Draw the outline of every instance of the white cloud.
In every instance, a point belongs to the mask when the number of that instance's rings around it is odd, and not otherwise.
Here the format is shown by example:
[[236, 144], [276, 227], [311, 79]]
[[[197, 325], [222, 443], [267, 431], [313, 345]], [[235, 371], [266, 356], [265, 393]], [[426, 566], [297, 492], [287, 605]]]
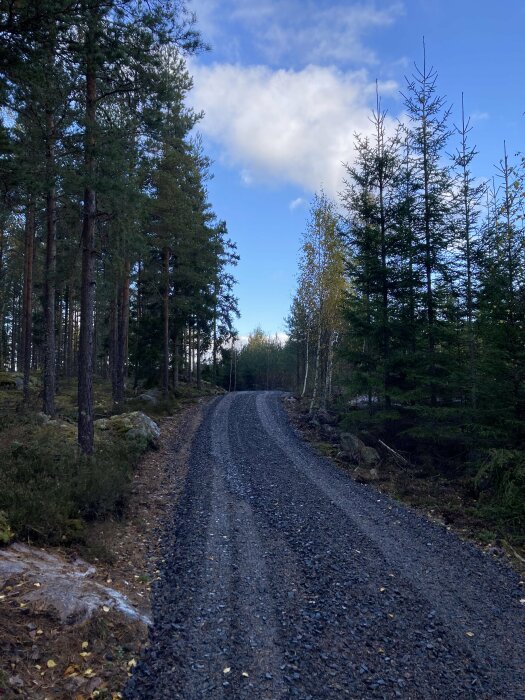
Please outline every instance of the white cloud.
[[291, 201], [289, 205], [289, 209], [292, 211], [296, 210], [297, 208], [305, 206], [307, 202], [304, 198], [300, 197]]
[[[308, 66], [301, 70], [273, 70], [265, 66], [244, 66], [229, 64], [201, 65], [195, 63], [190, 66], [195, 85], [192, 95], [193, 106], [206, 112], [198, 128], [218, 145], [222, 156], [229, 164], [239, 167], [244, 183], [278, 180], [297, 184], [309, 191], [317, 191], [321, 186], [333, 197], [340, 191], [343, 171], [340, 163], [352, 160], [354, 132], [370, 132], [370, 108], [375, 92], [375, 84], [370, 81], [365, 71], [343, 72], [333, 67]], [[392, 81], [379, 86], [384, 95], [397, 89]]]

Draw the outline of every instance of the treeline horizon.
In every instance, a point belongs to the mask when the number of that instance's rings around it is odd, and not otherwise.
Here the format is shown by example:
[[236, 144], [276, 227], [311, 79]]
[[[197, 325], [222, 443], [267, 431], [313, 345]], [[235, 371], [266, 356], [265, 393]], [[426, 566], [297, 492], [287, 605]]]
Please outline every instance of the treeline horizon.
[[182, 377], [200, 376], [202, 355], [210, 350], [215, 375], [221, 346], [235, 334], [233, 323], [238, 314], [231, 269], [238, 259], [235, 245], [228, 237], [227, 226], [212, 211], [206, 188], [211, 168], [195, 130], [201, 116], [185, 105], [192, 83], [184, 58], [206, 48], [185, 3], [155, 1], [145, 4], [132, 0], [45, 0], [37, 4], [25, 0], [0, 10], [0, 370], [23, 372], [25, 401], [29, 398], [30, 373], [39, 369], [42, 375], [42, 410], [51, 417], [56, 414], [55, 397], [60, 377], [78, 377], [78, 442], [84, 454], [93, 452], [93, 377], [110, 379], [115, 406], [122, 405], [126, 383], [160, 385], [166, 397]]

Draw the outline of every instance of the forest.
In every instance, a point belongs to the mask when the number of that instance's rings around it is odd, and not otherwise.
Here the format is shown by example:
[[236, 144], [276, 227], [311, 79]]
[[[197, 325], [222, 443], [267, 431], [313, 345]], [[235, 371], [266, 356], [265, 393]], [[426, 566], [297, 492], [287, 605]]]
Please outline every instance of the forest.
[[[3, 429], [2, 452], [9, 457], [2, 478], [0, 507], [9, 511], [11, 523], [45, 536], [85, 506], [86, 494], [73, 493], [75, 487], [67, 464], [82, 465], [93, 490], [116, 448], [96, 438], [95, 420], [129, 410], [129, 400], [151, 387], [161, 394], [153, 399], [169, 411], [180, 384], [201, 386], [201, 359], [207, 357], [210, 382], [217, 374], [222, 346], [231, 339], [238, 314], [232, 270], [238, 259], [235, 245], [229, 238], [226, 223], [215, 215], [207, 193], [211, 165], [198, 136], [199, 115], [185, 103], [193, 82], [186, 66], [187, 57], [207, 49], [184, 2], [133, 2], [129, 0], [45, 0], [0, 3], [0, 383]], [[58, 479], [68, 485], [60, 514], [47, 512], [54, 508], [43, 497], [38, 505], [27, 498], [27, 490], [48, 492]], [[113, 454], [121, 478], [107, 478], [106, 493], [113, 489], [119, 501], [125, 461], [133, 462], [133, 455]], [[108, 494], [93, 494], [93, 511], [107, 499]], [[67, 447], [57, 456], [57, 446], [66, 436]]]
[[[92, 475], [107, 445], [97, 447], [95, 420], [126, 411], [144, 391], [158, 391], [164, 411], [187, 388], [234, 390], [275, 389], [294, 391], [313, 418], [328, 408], [345, 428], [380, 439], [424, 469], [463, 476], [493, 521], [516, 533], [523, 530], [525, 495], [525, 341], [524, 158], [502, 139], [501, 159], [488, 181], [477, 174], [475, 134], [463, 103], [453, 112], [440, 90], [437, 73], [425, 58], [407, 78], [403, 92], [404, 116], [395, 129], [382, 104], [379, 87], [367, 134], [355, 134], [355, 150], [344, 167], [344, 184], [337, 202], [321, 191], [314, 199], [300, 249], [297, 287], [287, 321], [286, 343], [256, 328], [244, 344], [236, 340], [235, 321], [239, 314], [232, 271], [239, 259], [225, 222], [216, 217], [206, 191], [212, 167], [198, 135], [199, 114], [186, 105], [192, 82], [186, 58], [207, 48], [185, 4], [123, 0], [43, 0], [39, 2], [2, 3], [0, 15], [0, 384], [5, 445], [12, 450], [14, 425], [27, 424], [24, 448], [44, 429], [33, 422], [61, 417], [75, 423], [79, 452], [73, 457]], [[70, 495], [76, 505], [84, 496]]]
[[0, 28], [2, 38], [0, 255], [0, 370], [20, 373], [27, 400], [32, 371], [42, 373], [43, 412], [53, 417], [59, 378], [79, 377], [79, 442], [85, 454], [93, 451], [93, 376], [110, 379], [114, 404], [122, 403], [127, 374], [133, 384], [158, 382], [166, 395], [184, 373], [200, 372], [200, 357], [210, 348], [215, 359], [223, 342], [231, 335], [237, 310], [230, 268], [236, 260], [235, 245], [229, 240], [225, 222], [217, 220], [206, 195], [209, 162], [193, 129], [201, 117], [184, 104], [192, 83], [183, 57], [205, 48], [194, 26], [194, 18], [175, 2], [167, 10], [164, 3], [98, 2], [7, 3]]
[[300, 255], [298, 283], [288, 322], [289, 334], [287, 353], [294, 390], [306, 399], [310, 415], [329, 407], [348, 430], [359, 431], [376, 445], [379, 438], [421, 468], [429, 480], [438, 473], [458, 476], [478, 502], [478, 510], [494, 527], [515, 533], [522, 541], [525, 521], [525, 158], [502, 141], [501, 158], [489, 180], [482, 179], [476, 171], [475, 134], [462, 99], [458, 113], [453, 114], [438, 85], [437, 74], [425, 58], [406, 81], [403, 96], [406, 117], [395, 130], [389, 129], [378, 91], [369, 134], [355, 134], [355, 158], [345, 168], [345, 179], [339, 202], [332, 202], [322, 191], [313, 201]]

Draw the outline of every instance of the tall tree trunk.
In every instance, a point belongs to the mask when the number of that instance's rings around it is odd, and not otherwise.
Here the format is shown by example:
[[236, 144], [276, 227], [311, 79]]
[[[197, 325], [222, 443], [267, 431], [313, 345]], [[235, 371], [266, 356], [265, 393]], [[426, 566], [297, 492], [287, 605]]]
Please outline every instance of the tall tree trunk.
[[5, 233], [3, 223], [4, 222], [0, 221], [0, 371], [4, 370], [4, 326], [5, 300], [4, 277], [4, 245]]
[[123, 273], [119, 296], [118, 313], [117, 352], [116, 391], [114, 397], [115, 402], [120, 404], [124, 401], [125, 387], [127, 372], [128, 344], [129, 314], [130, 278], [130, 262], [126, 260], [123, 267]]
[[55, 126], [53, 114], [50, 110], [46, 108], [46, 172], [49, 184], [46, 199], [46, 250], [44, 274], [44, 358], [43, 381], [43, 412], [48, 415], [54, 416], [56, 412], [55, 405], [56, 383], [56, 350], [55, 317], [56, 271], [56, 190], [54, 182], [55, 159], [54, 152]]
[[177, 390], [179, 385], [180, 358], [180, 335], [178, 326], [174, 329], [173, 340], [173, 384], [174, 390]]
[[163, 353], [162, 376], [162, 388], [165, 400], [168, 398], [169, 390], [169, 266], [170, 254], [169, 249], [166, 245], [163, 250], [163, 281], [162, 304], [163, 336]]
[[[213, 334], [212, 357], [212, 363], [213, 379], [212, 379], [214, 386], [217, 386], [218, 362], [217, 364], [218, 339], [217, 336], [217, 304], [214, 311], [213, 326]], [[216, 294], [217, 297], [217, 291]]]
[[200, 328], [197, 328], [196, 333], [196, 362], [197, 384], [197, 388], [200, 389], [201, 387], [201, 333]]
[[63, 368], [63, 364], [64, 330], [65, 326], [63, 313], [62, 310], [62, 301], [63, 297], [61, 287], [57, 291], [57, 301], [55, 307], [55, 316], [57, 320], [57, 327], [56, 346], [57, 350], [56, 355], [55, 369], [56, 381], [56, 393], [59, 393], [59, 388], [58, 386], [60, 374]]
[[309, 371], [309, 333], [307, 330], [306, 336], [306, 340], [305, 363], [305, 368], [304, 381], [302, 390], [301, 394], [301, 398], [305, 396]]
[[86, 184], [84, 192], [84, 204], [83, 223], [81, 240], [82, 250], [81, 285], [80, 296], [80, 327], [78, 361], [78, 443], [83, 453], [89, 455], [94, 451], [93, 381], [94, 315], [95, 285], [95, 250], [96, 194], [94, 187], [96, 157], [95, 153], [96, 141], [96, 95], [95, 42], [96, 10], [92, 10], [86, 41], [87, 56], [86, 61], [86, 116], [85, 139], [85, 160]]
[[321, 352], [321, 339], [322, 333], [321, 324], [319, 318], [316, 352], [315, 366], [314, 381], [311, 401], [310, 402], [309, 412], [312, 413], [316, 402], [317, 398], [319, 379], [320, 360]]
[[16, 372], [17, 348], [18, 324], [17, 301], [17, 289], [15, 283], [13, 283], [12, 294], [12, 311], [11, 334], [10, 361], [10, 372]]
[[116, 398], [117, 388], [118, 340], [117, 336], [118, 332], [118, 283], [115, 282], [111, 297], [109, 312], [109, 372], [112, 390], [112, 396], [114, 403], [117, 403]]
[[31, 197], [26, 207], [24, 238], [25, 236], [24, 263], [23, 298], [22, 315], [22, 357], [23, 379], [23, 399], [26, 404], [29, 399], [29, 386], [31, 363], [32, 337], [32, 302], [33, 280], [34, 241], [35, 231], [35, 204]]
[[187, 370], [187, 380], [190, 384], [192, 380], [192, 373], [193, 369], [192, 364], [193, 357], [192, 334], [192, 329], [190, 324], [188, 324], [187, 333], [187, 351], [188, 355]]

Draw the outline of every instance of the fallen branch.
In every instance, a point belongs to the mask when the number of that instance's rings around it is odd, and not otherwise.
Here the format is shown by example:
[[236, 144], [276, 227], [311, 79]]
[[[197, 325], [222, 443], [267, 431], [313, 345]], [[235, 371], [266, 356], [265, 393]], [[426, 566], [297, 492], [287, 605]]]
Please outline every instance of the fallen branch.
[[509, 542], [505, 540], [504, 543], [512, 552], [516, 558], [520, 561], [525, 564], [525, 558], [522, 557], [512, 546]]
[[394, 456], [396, 460], [397, 460], [403, 464], [409, 466], [410, 464], [408, 460], [398, 453], [396, 451], [381, 440], [379, 438], [378, 443], [382, 446], [390, 453]]

